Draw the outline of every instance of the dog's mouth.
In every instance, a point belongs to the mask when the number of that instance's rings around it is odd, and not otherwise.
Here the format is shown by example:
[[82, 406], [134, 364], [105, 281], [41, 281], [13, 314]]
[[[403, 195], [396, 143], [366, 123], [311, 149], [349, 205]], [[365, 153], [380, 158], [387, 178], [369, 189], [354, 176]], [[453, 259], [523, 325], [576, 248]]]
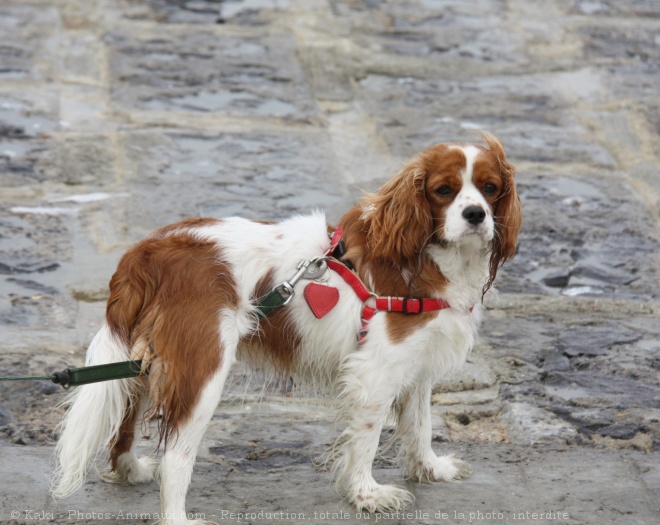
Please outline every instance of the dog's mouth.
[[493, 231], [485, 225], [481, 224], [482, 225], [471, 225], [467, 227], [458, 235], [451, 238], [448, 238], [443, 235], [441, 231], [436, 231], [433, 238], [434, 244], [444, 247], [467, 240], [482, 241], [480, 242], [487, 243], [493, 241]]
[[485, 241], [489, 241], [492, 240], [492, 229], [487, 227], [487, 225], [483, 223], [478, 225], [470, 225], [466, 228], [461, 236], [463, 238], [469, 236], [476, 235], [480, 237]]

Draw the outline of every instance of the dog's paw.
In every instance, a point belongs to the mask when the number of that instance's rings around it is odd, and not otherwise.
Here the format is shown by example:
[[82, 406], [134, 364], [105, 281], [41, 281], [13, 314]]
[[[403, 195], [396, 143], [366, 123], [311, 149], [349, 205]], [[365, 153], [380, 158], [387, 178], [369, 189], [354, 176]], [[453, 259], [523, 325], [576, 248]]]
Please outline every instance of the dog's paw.
[[412, 461], [408, 463], [407, 471], [410, 478], [423, 482], [456, 481], [464, 478], [470, 475], [472, 470], [468, 463], [451, 455], [438, 457], [434, 455], [433, 456], [423, 460]]
[[139, 459], [133, 455], [125, 454], [118, 458], [116, 471], [107, 471], [100, 473], [100, 477], [105, 481], [109, 483], [127, 483], [133, 485], [149, 483], [155, 479], [155, 474], [158, 464], [158, 460], [146, 456]]
[[374, 483], [374, 484], [355, 489], [349, 496], [350, 503], [359, 511], [366, 511], [371, 513], [378, 512], [392, 512], [403, 509], [414, 501], [414, 496], [409, 492], [403, 489], [389, 485], [381, 485]]
[[159, 461], [155, 458], [145, 456], [138, 459], [131, 472], [127, 472], [127, 482], [134, 485], [148, 483], [154, 480]]

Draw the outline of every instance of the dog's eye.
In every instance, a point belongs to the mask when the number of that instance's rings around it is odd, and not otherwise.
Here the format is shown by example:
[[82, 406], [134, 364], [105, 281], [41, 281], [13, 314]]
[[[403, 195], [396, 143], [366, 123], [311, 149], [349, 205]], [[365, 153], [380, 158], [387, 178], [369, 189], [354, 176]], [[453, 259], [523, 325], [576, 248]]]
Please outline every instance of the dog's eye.
[[446, 196], [452, 195], [453, 191], [450, 186], [446, 185], [444, 185], [436, 190], [437, 195]]
[[498, 189], [496, 185], [492, 183], [486, 183], [484, 186], [484, 192], [488, 195], [492, 195], [496, 193]]

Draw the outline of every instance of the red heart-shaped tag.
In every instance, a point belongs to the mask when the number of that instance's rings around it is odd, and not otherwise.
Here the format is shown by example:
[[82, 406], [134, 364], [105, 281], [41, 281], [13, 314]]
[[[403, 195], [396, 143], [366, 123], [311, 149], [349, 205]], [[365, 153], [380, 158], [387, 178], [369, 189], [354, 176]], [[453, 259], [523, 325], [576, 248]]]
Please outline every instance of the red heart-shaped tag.
[[339, 300], [339, 292], [337, 288], [323, 285], [312, 282], [307, 285], [304, 290], [304, 296], [306, 301], [316, 318], [321, 319], [335, 307]]

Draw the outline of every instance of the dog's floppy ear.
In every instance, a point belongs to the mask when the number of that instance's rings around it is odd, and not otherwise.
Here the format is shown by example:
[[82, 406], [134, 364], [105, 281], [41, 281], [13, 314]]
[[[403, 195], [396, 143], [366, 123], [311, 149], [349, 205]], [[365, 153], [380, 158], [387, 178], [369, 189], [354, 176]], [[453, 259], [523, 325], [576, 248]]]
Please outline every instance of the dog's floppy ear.
[[421, 156], [417, 156], [407, 163], [394, 178], [372, 194], [367, 194], [362, 201], [363, 219], [367, 227], [367, 246], [373, 257], [387, 259], [397, 266], [402, 267], [404, 262], [417, 259], [427, 244], [432, 235], [433, 225], [430, 209], [425, 193], [426, 172]]
[[498, 159], [503, 185], [502, 193], [496, 202], [494, 211], [495, 225], [495, 233], [489, 266], [490, 274], [488, 282], [484, 288], [484, 293], [491, 287], [500, 266], [515, 255], [517, 247], [517, 241], [522, 222], [522, 216], [520, 200], [516, 189], [515, 176], [515, 167], [507, 161], [503, 147], [494, 135], [483, 133], [484, 140], [488, 145], [492, 154]]

